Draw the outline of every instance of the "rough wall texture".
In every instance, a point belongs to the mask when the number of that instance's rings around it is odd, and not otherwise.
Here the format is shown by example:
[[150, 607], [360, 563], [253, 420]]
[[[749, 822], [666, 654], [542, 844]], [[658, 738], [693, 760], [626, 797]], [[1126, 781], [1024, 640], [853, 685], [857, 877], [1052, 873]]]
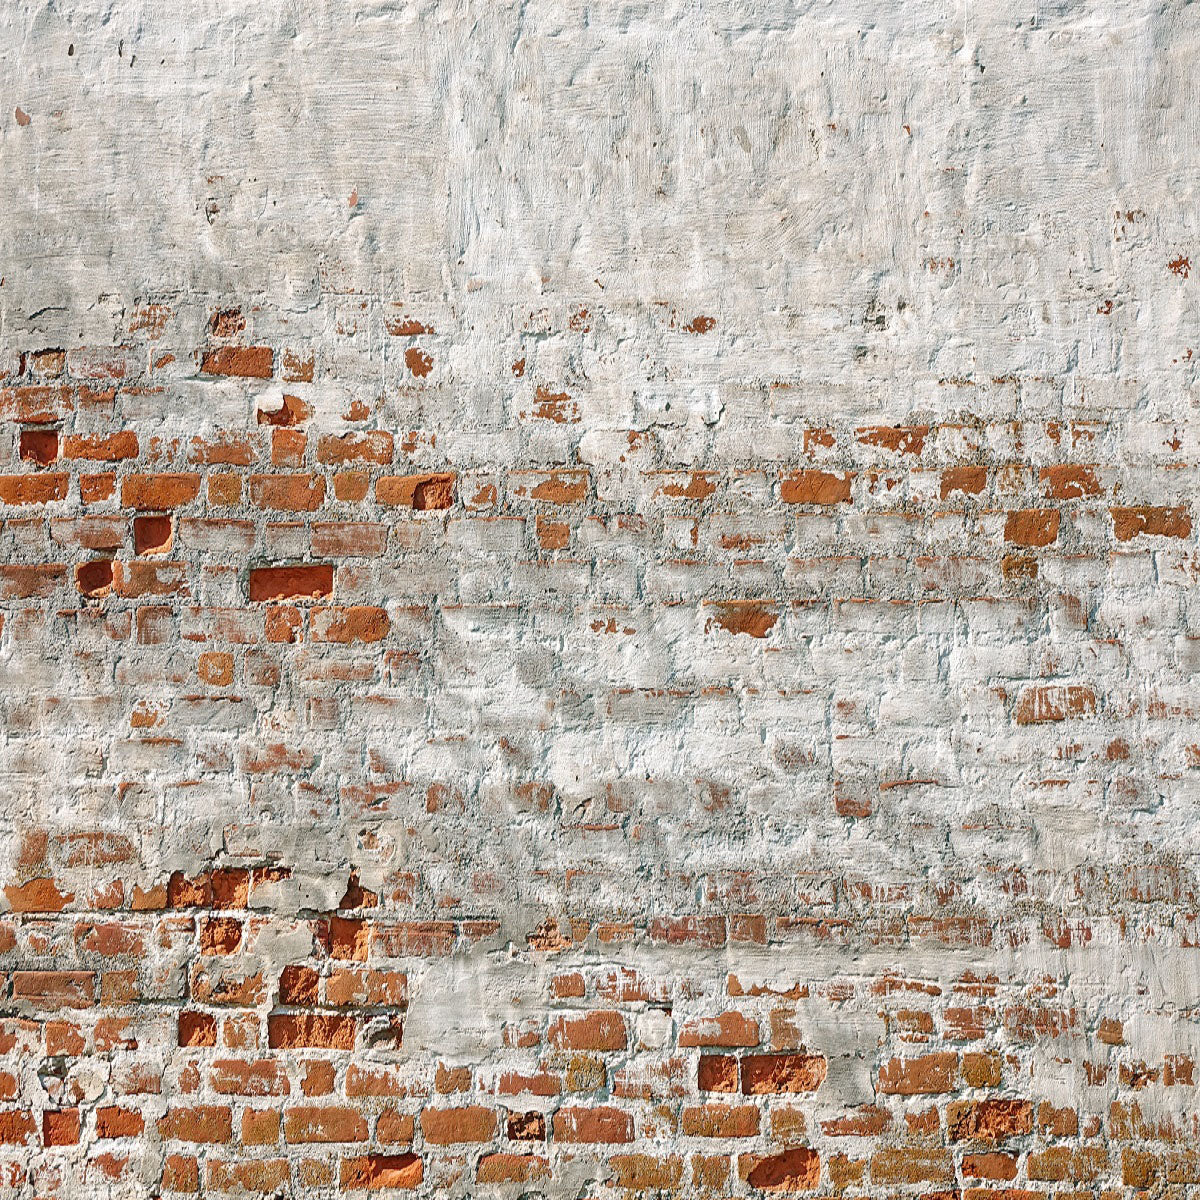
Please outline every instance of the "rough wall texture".
[[13, 1197], [404, 1194], [752, 1196], [772, 1192], [1019, 1199], [1189, 1193], [1200, 1181], [1200, 1012], [1197, 304], [1199, 7], [1180, 4], [684, 3], [116, 0], [104, 5], [9, 0], [0, 12], [5, 108], [0, 135], [0, 502], [0, 889], [0, 1194]]

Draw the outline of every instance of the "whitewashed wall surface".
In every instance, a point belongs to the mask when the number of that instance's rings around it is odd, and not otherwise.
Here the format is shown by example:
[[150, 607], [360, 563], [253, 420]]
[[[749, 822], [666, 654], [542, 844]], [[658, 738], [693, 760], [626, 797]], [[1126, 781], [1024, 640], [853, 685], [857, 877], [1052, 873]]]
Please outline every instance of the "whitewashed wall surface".
[[178, 1197], [822, 1197], [952, 1200], [1189, 1200], [1200, 1191], [1200, 5], [1176, 0], [852, 0], [836, 5], [796, 0], [4, 0], [0, 24], [0, 1200]]

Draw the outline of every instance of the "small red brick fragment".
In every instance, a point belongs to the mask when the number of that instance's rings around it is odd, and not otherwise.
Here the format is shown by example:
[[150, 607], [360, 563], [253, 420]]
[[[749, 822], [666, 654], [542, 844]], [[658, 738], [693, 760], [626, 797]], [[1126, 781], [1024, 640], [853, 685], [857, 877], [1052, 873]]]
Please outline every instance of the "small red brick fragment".
[[257, 413], [257, 421], [260, 425], [264, 424], [285, 428], [298, 426], [311, 418], [313, 411], [311, 406], [296, 396], [284, 393], [280, 407], [273, 409], [258, 408]]
[[755, 638], [765, 638], [778, 621], [778, 611], [772, 603], [759, 601], [727, 601], [714, 604], [712, 609], [713, 615], [707, 624], [706, 629], [714, 624], [733, 634], [743, 634]]

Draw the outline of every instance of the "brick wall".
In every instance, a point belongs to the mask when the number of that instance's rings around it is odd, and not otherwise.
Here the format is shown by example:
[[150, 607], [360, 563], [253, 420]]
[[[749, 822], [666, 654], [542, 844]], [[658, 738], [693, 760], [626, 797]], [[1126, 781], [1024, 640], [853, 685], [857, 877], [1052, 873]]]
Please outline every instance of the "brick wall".
[[104, 15], [13, 4], [0, 16], [5, 72], [0, 293], [0, 1197], [439, 1195], [740, 1197], [783, 1193], [976, 1200], [1189, 1195], [1200, 1182], [1197, 1009], [1200, 602], [1194, 88], [1197, 17], [1186, 7], [951, 12], [892, 0], [834, 14], [787, 5], [314, 4], [250, 11], [115, 0]]

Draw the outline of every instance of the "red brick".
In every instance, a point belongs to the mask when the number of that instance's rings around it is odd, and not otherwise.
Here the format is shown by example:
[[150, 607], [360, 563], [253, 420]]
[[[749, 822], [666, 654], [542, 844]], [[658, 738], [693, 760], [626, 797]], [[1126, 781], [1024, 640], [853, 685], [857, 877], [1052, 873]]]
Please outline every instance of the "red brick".
[[679, 1035], [678, 1044], [681, 1048], [706, 1047], [751, 1047], [759, 1044], [760, 1032], [757, 1020], [734, 1011], [729, 1011], [712, 1018], [694, 1018], [686, 1022]]
[[415, 1134], [415, 1122], [412, 1115], [397, 1112], [394, 1108], [387, 1108], [380, 1114], [376, 1123], [375, 1137], [378, 1142], [387, 1145], [411, 1145]]
[[745, 1094], [797, 1093], [817, 1090], [826, 1077], [827, 1065], [825, 1057], [796, 1053], [746, 1055], [740, 1061], [741, 1091]]
[[60, 420], [75, 409], [73, 388], [60, 386], [33, 385], [0, 388], [0, 416], [6, 419], [31, 424], [46, 424]]
[[323, 1142], [351, 1142], [367, 1140], [367, 1125], [363, 1115], [354, 1109], [334, 1107], [298, 1107], [289, 1109], [284, 1114], [284, 1138], [290, 1143]]
[[22, 1144], [36, 1137], [37, 1125], [33, 1112], [18, 1110], [0, 1111], [0, 1144], [13, 1145]]
[[700, 1091], [735, 1092], [738, 1087], [738, 1063], [735, 1057], [724, 1055], [707, 1055], [699, 1057], [697, 1083]]
[[620, 1013], [610, 1011], [598, 1011], [576, 1018], [560, 1017], [551, 1024], [548, 1033], [548, 1039], [551, 1045], [567, 1049], [603, 1051], [622, 1050], [626, 1048], [627, 1039], [624, 1021]]
[[478, 1105], [448, 1108], [427, 1107], [421, 1112], [420, 1121], [426, 1142], [435, 1145], [489, 1142], [497, 1135], [497, 1114], [492, 1110]]
[[958, 1070], [958, 1056], [952, 1052], [938, 1052], [916, 1058], [904, 1059], [893, 1058], [881, 1067], [879, 1074], [879, 1091], [883, 1094], [914, 1095], [947, 1093], [955, 1090]]
[[337, 1050], [348, 1050], [353, 1048], [357, 1030], [356, 1020], [350, 1016], [327, 1014], [285, 1014], [273, 1013], [268, 1018], [268, 1041], [271, 1048], [290, 1048], [307, 1047]]
[[871, 426], [856, 429], [856, 438], [859, 443], [884, 449], [899, 454], [917, 456], [921, 454], [930, 430], [928, 425], [915, 425], [911, 426]]
[[164, 1157], [164, 1166], [162, 1178], [162, 1187], [167, 1191], [187, 1192], [192, 1193], [199, 1191], [199, 1171], [197, 1159], [187, 1155], [170, 1154]]
[[419, 1156], [409, 1153], [397, 1155], [373, 1154], [356, 1158], [345, 1158], [341, 1160], [339, 1180], [341, 1188], [373, 1190], [416, 1188], [423, 1181], [423, 1161]]
[[136, 434], [131, 431], [121, 431], [116, 433], [105, 435], [72, 435], [65, 438], [62, 452], [64, 458], [102, 461], [118, 461], [137, 457], [139, 453], [139, 442]]
[[281, 1123], [280, 1113], [273, 1109], [262, 1110], [246, 1109], [242, 1112], [241, 1129], [241, 1139], [244, 1146], [278, 1145]]
[[684, 1165], [682, 1159], [673, 1156], [661, 1157], [644, 1154], [618, 1154], [609, 1156], [608, 1163], [613, 1175], [612, 1183], [627, 1193], [652, 1193], [662, 1195], [676, 1191], [681, 1183]]
[[48, 503], [65, 499], [68, 491], [69, 477], [66, 473], [30, 473], [26, 474], [0, 476], [0, 503], [16, 506]]
[[1043, 494], [1049, 499], [1066, 500], [1101, 495], [1102, 489], [1093, 466], [1065, 464], [1040, 468], [1039, 479], [1043, 489]]
[[1189, 509], [1185, 506], [1154, 507], [1150, 506], [1118, 506], [1110, 509], [1115, 538], [1119, 541], [1129, 541], [1141, 534], [1183, 539], [1191, 535], [1192, 523]]
[[759, 1109], [751, 1105], [736, 1106], [709, 1104], [704, 1106], [684, 1107], [681, 1116], [681, 1130], [684, 1135], [712, 1138], [732, 1138], [755, 1137], [759, 1134]]
[[816, 1151], [808, 1148], [792, 1148], [776, 1154], [762, 1155], [740, 1155], [738, 1162], [739, 1174], [751, 1188], [761, 1191], [792, 1192], [817, 1189], [820, 1181], [820, 1159]]
[[249, 575], [249, 597], [251, 601], [325, 597], [332, 594], [334, 583], [334, 568], [332, 564], [322, 563], [305, 563], [286, 566], [252, 568]]
[[987, 466], [963, 466], [945, 469], [942, 473], [940, 484], [940, 497], [943, 501], [956, 492], [966, 495], [977, 495], [983, 491], [987, 482]]
[[376, 482], [376, 501], [382, 505], [405, 507], [420, 511], [452, 508], [454, 501], [455, 474], [442, 473], [417, 474], [399, 477], [382, 477]]
[[80, 971], [16, 971], [12, 977], [14, 1000], [28, 1002], [41, 1009], [74, 1008], [86, 1008], [91, 1006], [95, 998], [95, 978], [93, 973]]
[[553, 1132], [556, 1141], [567, 1143], [625, 1143], [633, 1140], [633, 1121], [629, 1113], [610, 1106], [598, 1106], [590, 1108], [570, 1107], [560, 1108], [553, 1116]]
[[967, 1139], [973, 1140], [994, 1141], [1030, 1133], [1033, 1127], [1032, 1106], [1028, 1100], [1006, 1099], [989, 1099], [980, 1101], [959, 1101], [948, 1106], [946, 1114], [947, 1131], [951, 1141]]
[[180, 507], [193, 501], [200, 494], [201, 476], [193, 473], [167, 473], [163, 474], [136, 474], [127, 476], [122, 480], [121, 504], [125, 507], [141, 510], [160, 510]]
[[222, 346], [202, 353], [200, 368], [204, 374], [269, 379], [273, 372], [273, 352], [271, 348], [262, 346]]
[[528, 1154], [494, 1153], [480, 1157], [476, 1171], [476, 1182], [484, 1184], [526, 1183], [550, 1178], [549, 1162], [544, 1158]]
[[324, 435], [319, 438], [317, 446], [317, 461], [327, 464], [342, 465], [352, 462], [366, 462], [386, 465], [392, 461], [394, 451], [392, 434], [384, 431], [366, 431], [359, 433], [350, 433], [338, 435]]
[[279, 999], [281, 1004], [290, 1005], [313, 1005], [317, 1004], [320, 978], [317, 971], [313, 968], [302, 964], [291, 964], [284, 967], [281, 973], [279, 988]]
[[589, 487], [589, 473], [583, 470], [541, 471], [515, 472], [509, 476], [509, 486], [514, 498], [531, 500], [557, 505], [576, 504], [586, 500]]
[[955, 1177], [954, 1163], [947, 1151], [934, 1147], [907, 1146], [883, 1149], [874, 1154], [870, 1162], [871, 1182], [876, 1185], [934, 1183], [948, 1185], [952, 1183]]
[[963, 1154], [962, 1161], [963, 1176], [1001, 1181], [1011, 1181], [1017, 1176], [1017, 1159], [1013, 1155], [993, 1152]]
[[1028, 510], [1008, 512], [1004, 534], [1005, 542], [1031, 548], [1044, 547], [1051, 544], [1057, 539], [1060, 523], [1060, 515], [1057, 509], [1032, 509]]
[[418, 347], [410, 347], [405, 350], [404, 357], [406, 365], [415, 377], [421, 378], [429, 374], [433, 366], [433, 358]]
[[299, 467], [304, 465], [308, 447], [308, 435], [301, 430], [282, 428], [272, 429], [271, 442], [271, 462], [274, 467]]
[[209, 1014], [185, 1010], [178, 1015], [178, 1045], [184, 1047], [193, 1046], [215, 1046], [217, 1034], [216, 1018]]
[[59, 433], [55, 430], [33, 428], [20, 430], [18, 442], [19, 459], [42, 465], [49, 465], [57, 459], [59, 454]]
[[715, 948], [725, 943], [726, 931], [725, 917], [721, 916], [700, 917], [695, 915], [671, 918], [656, 918], [647, 925], [647, 936], [650, 940], [663, 942], [674, 945], [691, 945], [707, 948]]
[[139, 555], [153, 555], [169, 553], [173, 546], [174, 536], [173, 521], [170, 516], [161, 515], [135, 517], [133, 521], [133, 533], [135, 553]]
[[100, 598], [108, 595], [112, 589], [114, 581], [114, 563], [110, 560], [95, 560], [90, 562], [77, 565], [75, 569], [75, 582], [77, 590], [82, 594], [91, 598]]
[[257, 423], [261, 425], [265, 424], [277, 427], [292, 427], [303, 424], [311, 418], [313, 411], [311, 406], [297, 396], [284, 393], [280, 407], [270, 410], [262, 408], [257, 409]]
[[733, 634], [742, 634], [756, 638], [765, 638], [778, 622], [779, 614], [774, 605], [756, 601], [725, 601], [714, 603], [711, 608], [712, 616], [706, 628], [716, 625]]
[[401, 1096], [407, 1094], [406, 1088], [395, 1068], [383, 1066], [371, 1067], [351, 1063], [347, 1068], [345, 1086], [347, 1096], [354, 1098], [366, 1096]]
[[212, 1089], [219, 1094], [247, 1096], [276, 1096], [289, 1094], [290, 1086], [285, 1065], [277, 1060], [264, 1059], [251, 1061], [232, 1059], [224, 1059], [213, 1062], [209, 1073]]
[[506, 1135], [510, 1141], [544, 1141], [546, 1137], [546, 1119], [543, 1113], [535, 1111], [527, 1112], [510, 1112], [507, 1119]]
[[261, 1159], [245, 1161], [225, 1161], [208, 1158], [207, 1163], [207, 1190], [211, 1192], [251, 1193], [274, 1197], [288, 1184], [290, 1173], [288, 1161], [284, 1159]]
[[304, 474], [292, 475], [251, 475], [248, 480], [248, 492], [250, 503], [264, 509], [287, 512], [312, 512], [321, 507], [325, 496], [325, 482], [323, 477]]
[[51, 878], [35, 878], [20, 886], [10, 885], [3, 889], [12, 911], [19, 913], [36, 912], [58, 913], [75, 899], [74, 892], [64, 894]]
[[173, 1107], [156, 1123], [161, 1138], [201, 1143], [224, 1143], [229, 1141], [232, 1134], [231, 1108], [211, 1105]]
[[818, 470], [799, 470], [783, 477], [780, 486], [780, 497], [785, 503], [827, 506], [851, 502], [852, 474], [836, 474]]
[[342, 608], [314, 608], [309, 619], [313, 641], [349, 644], [357, 642], [370, 644], [382, 641], [388, 636], [390, 623], [387, 611], [381, 607], [363, 606], [353, 606]]
[[1097, 700], [1092, 688], [1081, 685], [1030, 686], [1021, 693], [1015, 712], [1016, 724], [1023, 725], [1058, 722], [1074, 718], [1094, 715], [1097, 708]]
[[144, 1130], [144, 1119], [140, 1112], [113, 1105], [98, 1107], [95, 1112], [97, 1138], [108, 1139], [140, 1136]]
[[42, 1140], [45, 1147], [57, 1147], [77, 1145], [80, 1140], [80, 1112], [77, 1107], [59, 1110], [44, 1109], [42, 1116]]

